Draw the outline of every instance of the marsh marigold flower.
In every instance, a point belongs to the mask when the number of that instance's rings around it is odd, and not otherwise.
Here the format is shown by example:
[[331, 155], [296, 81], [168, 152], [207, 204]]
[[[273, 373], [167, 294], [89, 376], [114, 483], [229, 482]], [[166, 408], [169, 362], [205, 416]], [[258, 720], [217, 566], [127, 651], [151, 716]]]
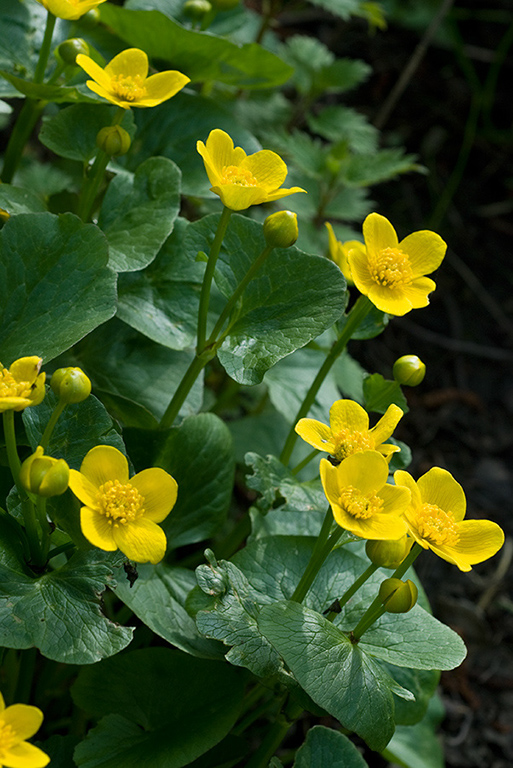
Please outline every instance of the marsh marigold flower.
[[376, 213], [370, 213], [362, 224], [366, 250], [354, 249], [349, 251], [348, 258], [352, 276], [356, 287], [380, 310], [392, 315], [404, 315], [412, 309], [427, 306], [429, 302], [428, 294], [436, 288], [435, 282], [424, 276], [436, 270], [445, 256], [446, 244], [438, 234], [427, 230], [414, 232], [399, 242], [394, 228], [386, 218]]
[[0, 766], [7, 768], [43, 768], [50, 762], [50, 758], [42, 750], [26, 741], [36, 733], [42, 724], [43, 714], [38, 707], [22, 704], [15, 704], [6, 708], [2, 694], [0, 692]]
[[42, 402], [45, 394], [45, 373], [40, 373], [42, 359], [36, 356], [19, 358], [7, 369], [0, 362], [0, 412], [11, 410], [20, 411], [29, 406], [37, 405]]
[[387, 484], [388, 472], [388, 463], [382, 455], [375, 451], [365, 451], [350, 456], [335, 467], [326, 459], [321, 459], [320, 474], [325, 494], [330, 504], [335, 521], [343, 528], [351, 533], [364, 539], [393, 540], [399, 539], [408, 531], [402, 516], [410, 501], [410, 494], [408, 489]]
[[329, 453], [335, 460], [340, 461], [357, 452], [375, 450], [382, 454], [385, 458], [390, 459], [391, 454], [400, 450], [398, 446], [384, 443], [392, 434], [399, 421], [404, 414], [402, 410], [394, 404], [390, 405], [386, 412], [373, 428], [369, 429], [369, 417], [366, 411], [356, 402], [348, 399], [342, 399], [335, 402], [330, 409], [330, 427], [316, 420], [308, 418], [301, 419], [295, 426], [295, 431], [304, 440], [315, 448]]
[[203, 159], [208, 177], [212, 185], [211, 190], [220, 197], [225, 206], [233, 211], [243, 210], [253, 205], [274, 201], [295, 193], [306, 191], [298, 187], [288, 189], [280, 188], [287, 175], [287, 166], [277, 154], [269, 150], [262, 150], [248, 156], [242, 148], [234, 146], [231, 137], [221, 129], [214, 129], [208, 136], [206, 144], [201, 141], [197, 141], [197, 150]]
[[105, 1], [106, 0], [37, 0], [44, 8], [55, 16], [62, 19], [69, 20], [76, 20]]
[[136, 48], [131, 48], [123, 51], [112, 59], [103, 69], [88, 56], [80, 54], [76, 57], [76, 63], [93, 79], [86, 82], [89, 89], [113, 103], [126, 109], [133, 107], [153, 107], [172, 97], [189, 82], [190, 78], [178, 71], [166, 71], [155, 74], [148, 77], [148, 58], [145, 52]]
[[172, 509], [177, 497], [177, 482], [161, 468], [147, 468], [130, 479], [127, 458], [115, 447], [100, 445], [90, 450], [83, 460], [80, 471], [70, 470], [70, 488], [84, 505], [81, 509], [80, 521], [83, 534], [94, 546], [107, 551], [114, 551], [119, 548], [129, 559], [138, 562], [158, 563], [164, 556], [166, 548], [166, 535], [158, 524], [163, 521]]
[[493, 556], [500, 548], [504, 541], [504, 533], [496, 523], [488, 520], [464, 520], [466, 509], [466, 501], [464, 491], [460, 485], [447, 470], [435, 466], [416, 481], [408, 472], [400, 470], [394, 473], [394, 479], [397, 486], [407, 488], [411, 494], [411, 502], [404, 514], [404, 518], [410, 534], [421, 547], [430, 549], [443, 559], [454, 564], [462, 571], [470, 571], [472, 565], [479, 563]]
[[354, 240], [342, 242], [338, 240], [331, 224], [327, 221], [325, 225], [328, 231], [329, 243], [328, 242], [329, 253], [329, 257], [340, 269], [349, 285], [354, 285], [354, 282], [348, 260], [348, 254], [350, 250], [355, 250], [365, 254], [366, 250], [365, 245], [359, 241]]

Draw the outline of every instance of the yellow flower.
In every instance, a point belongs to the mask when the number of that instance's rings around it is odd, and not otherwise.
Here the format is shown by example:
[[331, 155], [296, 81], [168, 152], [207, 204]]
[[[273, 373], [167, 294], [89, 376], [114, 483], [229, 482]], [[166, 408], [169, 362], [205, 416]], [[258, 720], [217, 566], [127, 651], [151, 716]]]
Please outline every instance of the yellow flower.
[[399, 421], [404, 414], [402, 410], [394, 404], [390, 405], [386, 412], [373, 428], [369, 430], [369, 417], [366, 411], [356, 402], [346, 399], [335, 401], [330, 410], [330, 426], [309, 418], [303, 418], [296, 424], [295, 429], [302, 439], [319, 450], [328, 452], [339, 462], [354, 453], [371, 450], [377, 451], [390, 460], [391, 454], [400, 450], [398, 446], [390, 444], [383, 444], [392, 434]]
[[81, 526], [83, 534], [94, 546], [107, 551], [114, 551], [119, 548], [129, 559], [138, 562], [158, 563], [164, 556], [166, 549], [166, 537], [164, 531], [156, 524], [163, 521], [172, 509], [177, 497], [177, 482], [161, 468], [146, 469], [129, 479], [128, 463], [126, 457], [114, 447], [99, 445], [90, 450], [83, 460], [80, 471], [70, 470], [70, 488], [85, 506], [81, 508]]
[[351, 533], [364, 539], [379, 540], [398, 540], [408, 531], [402, 516], [410, 501], [410, 494], [408, 489], [386, 484], [388, 476], [388, 463], [382, 455], [375, 451], [364, 451], [350, 456], [335, 467], [326, 459], [321, 459], [320, 474], [325, 494], [331, 506], [335, 521], [343, 528]]
[[356, 250], [365, 255], [366, 249], [364, 244], [359, 241], [353, 240], [347, 241], [343, 243], [337, 239], [332, 226], [328, 221], [325, 225], [328, 231], [329, 241], [329, 257], [335, 262], [342, 272], [346, 280], [349, 285], [354, 285], [354, 282], [348, 260], [348, 254], [350, 250]]
[[17, 704], [7, 707], [0, 692], [0, 765], [9, 768], [43, 768], [50, 762], [50, 758], [42, 750], [26, 741], [37, 732], [43, 722], [43, 714], [39, 708], [23, 704]]
[[166, 71], [155, 74], [148, 77], [148, 58], [145, 52], [136, 48], [130, 48], [123, 51], [112, 59], [108, 65], [103, 69], [88, 56], [80, 53], [76, 58], [76, 63], [94, 79], [86, 82], [89, 89], [113, 103], [126, 109], [133, 107], [153, 107], [172, 97], [191, 80], [187, 76], [177, 71]]
[[357, 288], [363, 294], [380, 310], [392, 315], [404, 315], [412, 309], [427, 306], [429, 302], [428, 294], [436, 288], [435, 282], [424, 276], [438, 268], [445, 256], [446, 244], [439, 235], [431, 231], [425, 230], [412, 233], [399, 242], [394, 228], [386, 218], [376, 213], [371, 213], [366, 218], [363, 225], [366, 252], [356, 249], [350, 250], [348, 256], [352, 277]]
[[448, 471], [438, 467], [434, 467], [422, 476], [416, 483], [410, 474], [401, 470], [394, 472], [395, 485], [409, 489], [411, 493], [411, 504], [403, 515], [410, 534], [424, 549], [430, 549], [443, 559], [454, 564], [462, 571], [470, 571], [472, 565], [482, 562], [495, 554], [504, 543], [504, 533], [496, 523], [488, 520], [464, 520], [466, 509], [466, 501], [463, 489]]
[[203, 159], [208, 177], [212, 185], [211, 190], [219, 196], [226, 207], [234, 211], [243, 210], [253, 205], [274, 201], [295, 193], [306, 191], [298, 187], [288, 189], [280, 188], [287, 175], [287, 167], [283, 160], [275, 153], [269, 150], [262, 150], [248, 156], [242, 148], [233, 146], [233, 142], [229, 135], [220, 129], [211, 130], [205, 145], [202, 141], [197, 141], [197, 150]]
[[106, 0], [36, 0], [48, 11], [58, 18], [69, 20], [76, 20]]
[[45, 393], [45, 373], [39, 373], [43, 359], [36, 356], [19, 358], [7, 369], [0, 362], [0, 412], [11, 410], [20, 411], [29, 406], [38, 405], [43, 400]]

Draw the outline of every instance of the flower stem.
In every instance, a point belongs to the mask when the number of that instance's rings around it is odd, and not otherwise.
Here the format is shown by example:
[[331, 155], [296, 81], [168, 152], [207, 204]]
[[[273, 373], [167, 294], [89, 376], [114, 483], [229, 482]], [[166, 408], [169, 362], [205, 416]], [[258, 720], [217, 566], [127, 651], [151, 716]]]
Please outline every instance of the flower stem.
[[338, 527], [330, 537], [330, 533], [333, 522], [333, 516], [330, 506], [326, 514], [321, 530], [314, 547], [308, 564], [291, 598], [291, 600], [301, 603], [308, 592], [325, 560], [343, 533], [343, 529]]
[[292, 725], [302, 712], [303, 708], [290, 698], [288, 703], [279, 713], [260, 746], [250, 759], [245, 768], [267, 768], [270, 760], [278, 748]]
[[[105, 151], [99, 150], [89, 172], [81, 192], [77, 210], [77, 215], [85, 222], [89, 220], [94, 209], [94, 205], [100, 184], [103, 180], [107, 166], [111, 158]], [[113, 126], [120, 124], [125, 114], [126, 110], [119, 106], [111, 124]]]
[[318, 449], [314, 449], [297, 465], [291, 471], [293, 475], [297, 475], [302, 469], [310, 463], [320, 451]]
[[371, 310], [374, 305], [364, 296], [360, 296], [347, 316], [347, 320], [339, 338], [332, 347], [311, 386], [294, 420], [285, 443], [280, 459], [286, 466], [289, 462], [297, 437], [294, 427], [299, 420], [307, 415], [323, 382], [336, 360], [344, 350], [348, 342], [363, 320]]
[[181, 408], [197, 378], [203, 369], [207, 364], [215, 355], [216, 351], [215, 347], [207, 348], [199, 355], [195, 355], [185, 374], [173, 396], [160, 422], [160, 429], [166, 429], [171, 427], [178, 415]]
[[332, 621], [335, 617], [351, 598], [360, 588], [373, 574], [377, 570], [378, 566], [372, 563], [368, 567], [355, 581], [346, 591], [342, 597], [338, 599], [338, 609], [340, 610], [330, 612], [326, 617], [328, 621]]
[[52, 434], [55, 426], [60, 416], [66, 407], [66, 403], [59, 400], [55, 407], [49, 420], [47, 424], [39, 444], [42, 448], [46, 451]]
[[[358, 642], [362, 636], [386, 611], [386, 607], [378, 594], [360, 620], [355, 628], [351, 633], [351, 638], [354, 643]], [[406, 572], [423, 550], [419, 544], [415, 543], [412, 548], [409, 554], [398, 567], [390, 578], [401, 578]]]
[[[5, 152], [2, 179], [3, 183], [10, 183], [19, 164], [25, 145], [29, 138], [46, 102], [30, 98], [27, 98], [19, 114], [13, 129]], [[34, 84], [40, 84], [43, 80], [51, 48], [51, 44], [56, 18], [52, 13], [48, 12], [44, 36], [33, 80]]]
[[217, 229], [210, 251], [201, 291], [198, 315], [197, 344], [197, 353], [200, 354], [206, 346], [206, 330], [212, 280], [214, 276], [216, 264], [232, 212], [230, 208], [224, 207], [219, 221]]

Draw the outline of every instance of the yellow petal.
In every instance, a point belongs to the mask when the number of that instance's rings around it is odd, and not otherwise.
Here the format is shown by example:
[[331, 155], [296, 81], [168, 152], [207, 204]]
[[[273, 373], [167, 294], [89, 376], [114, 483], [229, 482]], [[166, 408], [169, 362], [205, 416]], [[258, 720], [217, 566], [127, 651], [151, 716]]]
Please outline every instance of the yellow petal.
[[30, 404], [32, 406], [40, 404], [44, 398], [46, 393], [45, 386], [46, 373], [42, 372], [37, 378], [33, 387], [32, 391], [29, 396]]
[[321, 459], [320, 466], [320, 475], [324, 491], [325, 494], [333, 510], [338, 504], [340, 495], [337, 468], [334, 466], [326, 459]]
[[4, 711], [5, 709], [5, 701], [3, 696], [1, 692], [0, 693], [0, 713]]
[[207, 139], [206, 146], [206, 151], [210, 157], [210, 161], [218, 174], [222, 174], [223, 168], [233, 165], [238, 166], [246, 156], [245, 151], [239, 147], [234, 148], [233, 142], [230, 136], [225, 132], [220, 129], [213, 129], [210, 133]]
[[50, 757], [39, 748], [25, 741], [12, 747], [8, 750], [3, 758], [6, 768], [44, 768], [50, 763]]
[[370, 433], [375, 441], [376, 448], [378, 446], [391, 436], [404, 413], [397, 405], [391, 404], [387, 409], [384, 415], [370, 431]]
[[115, 541], [112, 533], [114, 529], [105, 516], [100, 514], [95, 510], [85, 506], [81, 508], [80, 519], [82, 533], [89, 542], [95, 546], [105, 551], [115, 551], [118, 547]]
[[345, 459], [336, 467], [338, 479], [339, 488], [343, 488], [349, 486], [356, 488], [363, 494], [367, 496], [375, 493], [381, 489], [386, 483], [388, 476], [388, 464], [384, 457], [376, 451], [364, 451], [350, 455]]
[[436, 289], [436, 283], [429, 278], [425, 277], [415, 278], [411, 284], [402, 286], [403, 294], [410, 302], [413, 308], [421, 308], [429, 305], [429, 294]]
[[472, 565], [479, 563], [493, 556], [502, 546], [504, 542], [504, 531], [495, 523], [488, 520], [463, 520], [458, 527], [459, 541], [455, 546], [432, 547], [433, 551], [444, 559], [448, 560], [456, 565], [463, 571], [470, 571]]
[[376, 450], [383, 455], [388, 462], [391, 460], [393, 453], [400, 451], [400, 447], [392, 444], [385, 444], [387, 443], [376, 446]]
[[325, 222], [325, 225], [328, 231], [328, 243], [329, 253], [332, 260], [337, 261], [338, 257], [339, 246], [341, 245], [336, 236], [334, 230], [330, 222]]
[[423, 502], [436, 505], [446, 512], [451, 514], [456, 522], [463, 520], [466, 510], [466, 498], [462, 487], [447, 470], [438, 467], [434, 467], [418, 479], [417, 483]]
[[383, 508], [383, 514], [396, 515], [402, 516], [409, 506], [411, 501], [411, 494], [408, 488], [401, 486], [397, 486], [386, 484], [377, 492], [378, 496], [383, 499], [384, 503]]
[[368, 295], [369, 290], [376, 284], [370, 273], [367, 253], [366, 250], [351, 249], [348, 253], [348, 261], [353, 281], [360, 292], [364, 295]]
[[330, 428], [326, 425], [313, 419], [303, 418], [296, 424], [295, 429], [296, 433], [304, 440], [316, 449], [330, 453], [334, 453], [335, 446], [332, 440], [332, 434]]
[[414, 277], [429, 274], [439, 267], [445, 255], [447, 245], [439, 235], [434, 232], [427, 230], [411, 233], [399, 243], [399, 248], [408, 255], [412, 269]]
[[374, 255], [386, 248], [392, 248], [398, 246], [398, 239], [394, 228], [390, 222], [385, 217], [375, 213], [371, 213], [365, 219], [363, 225], [363, 232], [366, 248], [370, 255]]
[[77, 498], [84, 504], [93, 509], [98, 509], [98, 504], [97, 500], [98, 496], [98, 489], [89, 479], [79, 472], [73, 469], [70, 469], [69, 487]]
[[282, 188], [275, 191], [267, 193], [264, 200], [261, 202], [272, 202], [290, 195], [302, 192], [303, 194], [307, 191], [299, 187], [293, 187], [288, 189]]
[[137, 474], [130, 480], [130, 484], [134, 486], [144, 498], [144, 517], [156, 523], [162, 522], [172, 509], [176, 501], [178, 486], [174, 478], [161, 468], [149, 468]]
[[276, 191], [283, 183], [287, 175], [287, 167], [283, 160], [275, 153], [269, 150], [263, 150], [246, 157], [240, 163], [241, 168], [247, 170], [257, 179], [259, 188], [263, 189], [265, 193], [270, 193]]
[[110, 88], [108, 89], [92, 80], [87, 80], [86, 84], [89, 89], [100, 96], [106, 99], [110, 102], [116, 105], [127, 109], [133, 107], [133, 102], [128, 102], [121, 99], [110, 91]]
[[342, 399], [334, 402], [330, 409], [330, 426], [333, 433], [337, 433], [343, 429], [347, 429], [360, 432], [367, 431], [369, 427], [369, 417], [364, 408], [354, 401], [347, 399]]
[[9, 369], [10, 372], [18, 382], [24, 381], [31, 385], [35, 382], [40, 370], [42, 362], [42, 358], [35, 356], [21, 358], [12, 363]]
[[138, 562], [150, 562], [155, 564], [161, 561], [165, 554], [167, 543], [164, 531], [154, 522], [145, 518], [140, 518], [135, 521], [113, 529], [115, 541], [120, 550], [131, 560]]
[[120, 75], [124, 77], [134, 77], [138, 76], [145, 80], [148, 73], [148, 58], [145, 52], [137, 48], [131, 48], [123, 51], [112, 59], [105, 68], [105, 74], [110, 78]]
[[86, 455], [81, 466], [80, 471], [97, 489], [109, 480], [118, 480], [122, 484], [127, 483], [129, 478], [128, 463], [126, 457], [117, 449], [111, 446], [103, 445], [99, 445], [90, 450]]
[[394, 474], [395, 485], [407, 487], [410, 491], [411, 497], [411, 506], [415, 509], [419, 509], [422, 505], [422, 498], [417, 485], [413, 477], [407, 472], [403, 470], [397, 470]]
[[39, 708], [23, 704], [16, 704], [6, 708], [2, 715], [2, 719], [5, 724], [10, 726], [16, 734], [16, 738], [21, 741], [31, 737], [38, 731], [43, 721], [43, 713]]
[[235, 184], [220, 184], [222, 185], [212, 187], [212, 191], [219, 195], [224, 205], [228, 208], [235, 211], [244, 210], [252, 205], [259, 204], [265, 201], [266, 197], [264, 191], [257, 187], [246, 187]]
[[164, 71], [151, 76], [145, 81], [146, 97], [139, 102], [141, 105], [150, 106], [155, 106], [172, 97], [187, 84], [191, 80], [187, 76], [177, 71]]
[[351, 527], [343, 526], [347, 530], [362, 538], [372, 540], [399, 540], [407, 531], [407, 527], [402, 517], [394, 515], [383, 515], [379, 514], [367, 519], [352, 518]]
[[0, 399], [0, 412], [3, 412], [7, 410], [13, 410], [18, 411], [23, 409], [31, 405], [31, 401], [27, 398], [15, 397], [4, 397]]
[[402, 287], [398, 287], [394, 289], [374, 283], [368, 291], [367, 295], [370, 301], [380, 310], [389, 314], [397, 316], [402, 316], [408, 312], [413, 308], [411, 301], [407, 297]]
[[[76, 58], [76, 63], [92, 78], [108, 92], [110, 92], [111, 82], [111, 77], [89, 56], [82, 54], [78, 54]], [[88, 87], [92, 89], [88, 81], [87, 83]]]

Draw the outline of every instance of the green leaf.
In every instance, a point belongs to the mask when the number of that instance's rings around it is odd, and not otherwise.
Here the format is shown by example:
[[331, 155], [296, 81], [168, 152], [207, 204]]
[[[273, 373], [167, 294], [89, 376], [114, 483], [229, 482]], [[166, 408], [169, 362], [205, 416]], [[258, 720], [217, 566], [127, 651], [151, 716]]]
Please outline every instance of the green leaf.
[[407, 402], [397, 381], [387, 380], [380, 374], [376, 374], [368, 375], [363, 381], [363, 391], [366, 410], [384, 414], [390, 404], [395, 404], [402, 409], [405, 414], [409, 411]]
[[309, 129], [326, 139], [333, 142], [346, 142], [348, 147], [356, 153], [371, 153], [377, 150], [379, 131], [370, 123], [364, 115], [351, 108], [338, 105], [331, 105], [316, 114], [309, 114], [307, 118]]
[[389, 665], [385, 665], [392, 677], [402, 686], [414, 694], [415, 701], [407, 701], [399, 697], [395, 697], [395, 720], [397, 725], [413, 725], [423, 719], [440, 680], [440, 672], [436, 670], [416, 670]]
[[443, 705], [439, 698], [435, 696], [430, 702], [427, 714], [421, 722], [412, 726], [398, 726], [392, 739], [383, 753], [384, 757], [394, 763], [405, 768], [444, 768], [445, 764], [442, 746], [436, 734], [437, 729], [445, 714]]
[[[388, 324], [389, 320], [389, 316], [376, 308], [377, 307], [373, 307], [368, 315], [363, 320], [351, 338], [359, 340], [373, 338], [382, 333]], [[344, 315], [339, 322], [338, 325], [339, 332], [342, 330], [347, 320], [348, 315]]]
[[[98, 152], [96, 137], [101, 128], [112, 124], [117, 107], [103, 104], [76, 104], [58, 111], [55, 115], [43, 117], [43, 124], [38, 136], [41, 143], [59, 156], [78, 161], [87, 162]], [[121, 125], [130, 135], [133, 140], [135, 133], [134, 118], [131, 110], [126, 110]]]
[[147, 159], [139, 168], [133, 177], [123, 174], [118, 175], [110, 182], [102, 204], [98, 225], [105, 233], [109, 242], [109, 265], [117, 271], [133, 271], [142, 269], [152, 262], [164, 242], [171, 232], [180, 208], [180, 188], [181, 172], [171, 160], [161, 157]]
[[367, 154], [351, 155], [342, 167], [341, 174], [344, 181], [348, 186], [365, 187], [385, 181], [403, 173], [422, 170], [420, 166], [415, 162], [416, 157], [412, 155], [404, 155], [403, 149], [384, 149]]
[[170, 472], [178, 484], [178, 497], [175, 506], [162, 524], [172, 548], [206, 539], [213, 535], [224, 523], [232, 495], [235, 467], [231, 436], [227, 427], [221, 419], [211, 412], [189, 417], [179, 427], [171, 429], [164, 445], [156, 457], [155, 464]]
[[348, 637], [316, 612], [294, 602], [281, 602], [262, 607], [257, 623], [260, 629], [278, 651], [296, 678], [312, 699], [340, 721], [342, 725], [360, 735], [373, 750], [380, 751], [386, 746], [394, 732], [393, 682], [381, 666], [365, 653], [360, 645], [352, 644]]
[[348, 20], [352, 15], [357, 13], [360, 9], [361, 4], [361, 0], [309, 0], [312, 4], [323, 8], [345, 20]]
[[300, 94], [315, 96], [327, 91], [340, 93], [353, 88], [367, 78], [371, 70], [368, 64], [360, 60], [344, 58], [337, 58], [325, 45], [315, 38], [301, 35], [295, 35], [287, 40], [286, 44], [282, 49], [283, 58], [294, 68], [293, 80]]
[[350, 355], [345, 349], [342, 354], [336, 361], [333, 367], [333, 372], [338, 386], [344, 397], [352, 399], [361, 404], [364, 402], [363, 389], [363, 381], [368, 374], [362, 366], [354, 359]]
[[108, 252], [106, 238], [95, 225], [82, 223], [75, 215], [67, 214], [58, 217], [49, 213], [19, 214], [7, 221], [0, 234], [0, 360], [4, 363], [26, 355], [39, 355], [47, 360], [57, 356], [114, 314], [116, 308], [115, 273], [107, 267]]
[[46, 208], [41, 199], [35, 194], [27, 189], [10, 185], [3, 182], [0, 186], [0, 207], [7, 211], [11, 216], [24, 213], [37, 213], [46, 211]]
[[4, 69], [0, 69], [0, 76], [6, 79], [21, 94], [32, 99], [56, 103], [77, 102], [97, 103], [104, 104], [97, 97], [93, 97], [92, 93], [85, 85], [81, 86], [70, 86], [41, 84], [37, 84], [14, 75]]
[[236, 146], [242, 146], [249, 155], [262, 148], [252, 134], [234, 121], [233, 112], [222, 104], [193, 93], [179, 93], [169, 102], [150, 109], [139, 109], [135, 116], [137, 127], [137, 139], [126, 159], [128, 169], [135, 170], [147, 157], [159, 155], [169, 157], [183, 170], [182, 185], [184, 195], [198, 195], [214, 197], [209, 191], [211, 185], [205, 170], [204, 162], [196, 149], [197, 139], [206, 140], [211, 130], [219, 128], [229, 133]]
[[[218, 359], [231, 377], [242, 384], [258, 384], [265, 372], [279, 360], [318, 336], [338, 319], [342, 311], [345, 294], [345, 280], [335, 264], [321, 257], [309, 255], [292, 246], [288, 249], [275, 249], [247, 288], [240, 302], [236, 318], [232, 322], [229, 333], [218, 351]], [[221, 292], [227, 297], [233, 292], [265, 245], [260, 224], [240, 215], [233, 215], [224, 242], [217, 269], [216, 279]], [[207, 250], [217, 228], [218, 216], [209, 216], [189, 226], [186, 245], [191, 254], [203, 250]]]
[[182, 768], [220, 742], [230, 731], [240, 713], [243, 695], [244, 675], [228, 665], [191, 657], [178, 651], [162, 648], [147, 648], [131, 652], [82, 670], [72, 690], [73, 697], [78, 706], [97, 717], [102, 717], [99, 724], [75, 750], [74, 761], [83, 768], [169, 768]]
[[101, 20], [129, 45], [143, 49], [149, 57], [168, 63], [191, 78], [192, 82], [203, 81], [217, 81], [240, 88], [266, 88], [278, 86], [287, 81], [293, 70], [277, 56], [255, 43], [239, 45], [208, 33], [189, 30], [158, 11], [132, 11], [109, 4], [99, 8]]
[[[98, 329], [73, 350], [73, 363], [67, 362], [62, 364], [80, 365], [91, 378], [96, 391], [109, 396], [109, 410], [114, 416], [118, 415], [127, 425], [153, 427], [157, 426], [193, 357], [193, 351], [176, 352], [150, 341], [118, 320], [114, 320]], [[187, 416], [201, 408], [203, 385], [199, 376], [179, 414]]]
[[1, 0], [0, 5], [0, 66], [12, 68], [16, 71], [24, 73], [31, 69], [32, 63], [32, 41], [33, 31], [30, 9], [21, 3], [14, 3], [10, 0]]
[[173, 568], [162, 562], [155, 566], [148, 564], [137, 566], [139, 576], [132, 587], [125, 581], [119, 580], [115, 591], [117, 595], [153, 632], [181, 650], [194, 656], [203, 658], [218, 659], [224, 656], [223, 646], [200, 635], [194, 621], [185, 609], [185, 602], [188, 594], [196, 585], [196, 580], [193, 572], [183, 568]]
[[313, 726], [308, 732], [304, 743], [297, 752], [293, 768], [330, 768], [366, 768], [367, 764], [354, 744], [343, 734], [323, 726]]
[[5, 647], [24, 649], [36, 646], [46, 658], [68, 664], [91, 664], [103, 658], [117, 653], [128, 645], [132, 638], [133, 629], [121, 627], [107, 619], [102, 613], [101, 596], [105, 589], [105, 585], [112, 581], [114, 572], [113, 561], [118, 560], [118, 556], [96, 550], [76, 552], [62, 568], [48, 573], [35, 579], [16, 550], [4, 535], [5, 525], [0, 521], [0, 536], [2, 543], [0, 550], [0, 644]]
[[118, 317], [130, 326], [154, 341], [166, 347], [180, 350], [191, 346], [195, 343], [200, 290], [204, 272], [204, 265], [200, 264], [184, 249], [183, 244], [188, 224], [184, 219], [177, 219], [173, 232], [166, 241], [152, 263], [142, 271], [120, 275], [118, 285], [119, 296]]
[[36, 746], [39, 746], [51, 759], [52, 768], [77, 768], [73, 760], [73, 752], [80, 739], [76, 736], [70, 735], [55, 735], [41, 743], [37, 743]]

